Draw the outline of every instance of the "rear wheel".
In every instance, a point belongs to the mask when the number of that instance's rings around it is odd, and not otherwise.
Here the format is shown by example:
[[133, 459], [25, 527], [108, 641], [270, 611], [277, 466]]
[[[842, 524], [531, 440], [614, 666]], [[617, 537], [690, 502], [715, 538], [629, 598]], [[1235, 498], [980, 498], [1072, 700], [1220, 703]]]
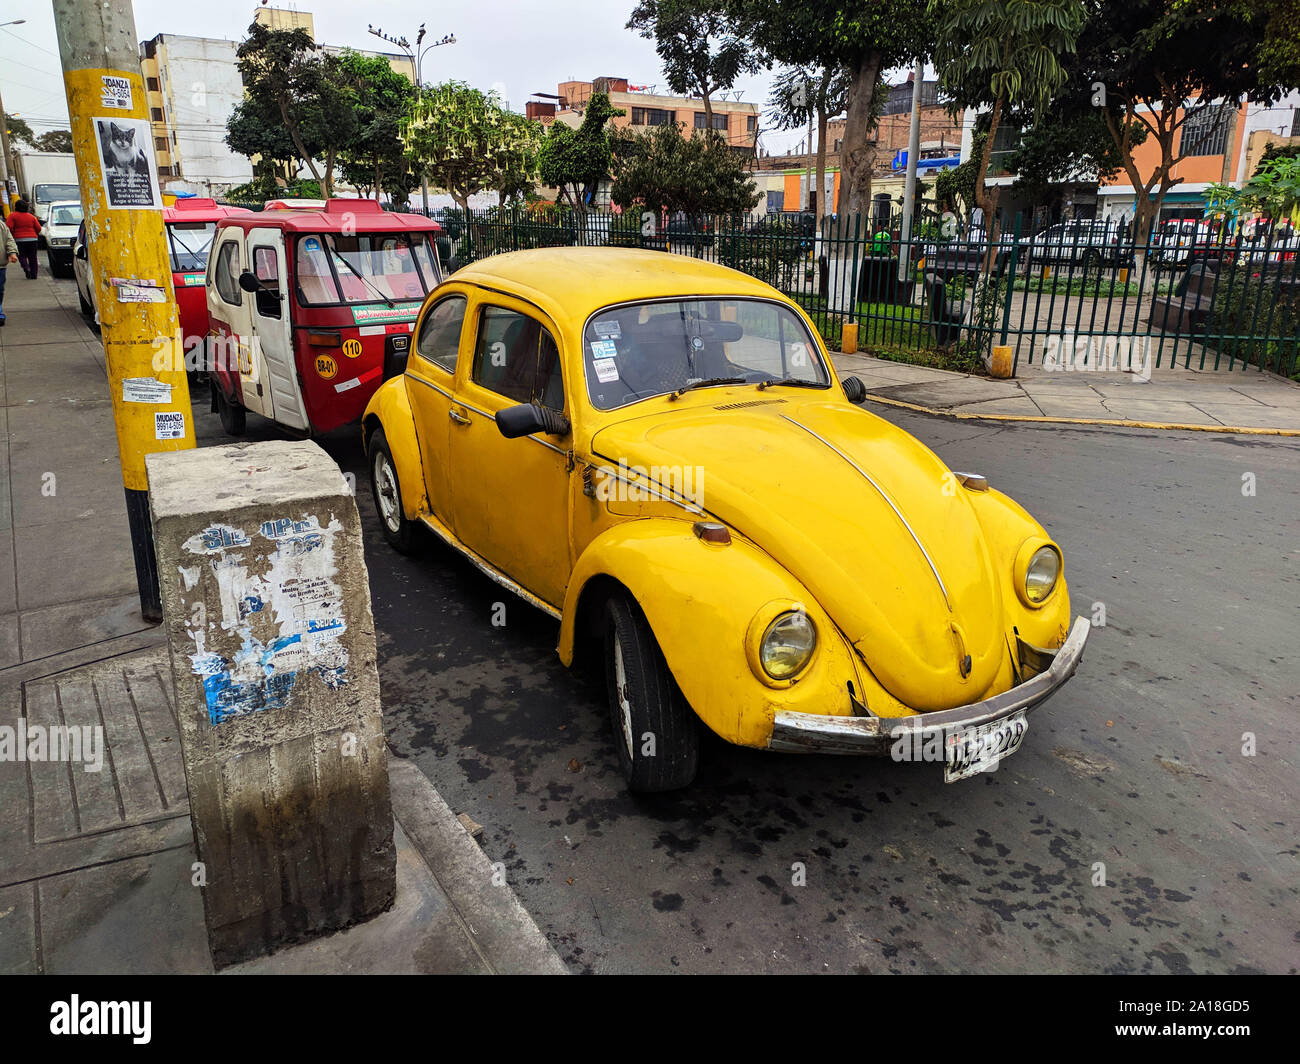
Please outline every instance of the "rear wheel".
[[621, 769], [631, 792], [665, 792], [686, 787], [694, 780], [697, 770], [700, 740], [697, 719], [669, 671], [666, 660], [641, 609], [629, 593], [620, 592], [611, 597], [605, 606], [604, 645], [612, 726]]
[[213, 396], [224, 432], [232, 436], [243, 436], [246, 431], [246, 410], [240, 405], [231, 401], [225, 394], [223, 389], [216, 381], [212, 381]]
[[370, 440], [370, 475], [373, 499], [385, 539], [401, 553], [409, 553], [413, 550], [416, 530], [414, 523], [406, 518], [402, 506], [400, 484], [390, 449], [382, 429], [377, 429]]
[[78, 288], [78, 297], [81, 313], [85, 316], [93, 318], [94, 313], [94, 309], [81, 292], [80, 288]]

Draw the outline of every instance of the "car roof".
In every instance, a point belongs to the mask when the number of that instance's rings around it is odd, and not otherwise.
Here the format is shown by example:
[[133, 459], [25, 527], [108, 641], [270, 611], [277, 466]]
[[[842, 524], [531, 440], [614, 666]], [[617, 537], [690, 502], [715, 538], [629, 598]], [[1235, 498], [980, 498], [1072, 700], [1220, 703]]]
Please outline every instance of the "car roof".
[[595, 311], [613, 304], [654, 299], [719, 295], [787, 299], [768, 285], [748, 275], [693, 257], [649, 250], [593, 247], [569, 247], [520, 251], [487, 257], [462, 267], [448, 279], [515, 294], [548, 311], [556, 319], [568, 318], [579, 326]]
[[442, 231], [438, 223], [419, 215], [384, 211], [377, 201], [357, 199], [329, 199], [322, 210], [294, 209], [253, 212], [223, 219], [222, 227], [238, 226], [246, 230], [253, 228], [277, 228], [287, 232], [371, 233], [377, 232]]

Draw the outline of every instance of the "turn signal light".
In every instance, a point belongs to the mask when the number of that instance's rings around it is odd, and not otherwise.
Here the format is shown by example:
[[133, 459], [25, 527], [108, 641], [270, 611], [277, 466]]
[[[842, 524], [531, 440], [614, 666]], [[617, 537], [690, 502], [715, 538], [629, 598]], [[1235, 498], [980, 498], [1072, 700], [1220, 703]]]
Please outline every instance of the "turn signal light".
[[338, 331], [310, 329], [307, 332], [307, 344], [314, 346], [337, 347], [341, 345], [342, 339], [341, 335]]
[[731, 543], [731, 536], [728, 528], [720, 523], [710, 522], [696, 522], [693, 526], [694, 535], [704, 542], [719, 545], [727, 545]]

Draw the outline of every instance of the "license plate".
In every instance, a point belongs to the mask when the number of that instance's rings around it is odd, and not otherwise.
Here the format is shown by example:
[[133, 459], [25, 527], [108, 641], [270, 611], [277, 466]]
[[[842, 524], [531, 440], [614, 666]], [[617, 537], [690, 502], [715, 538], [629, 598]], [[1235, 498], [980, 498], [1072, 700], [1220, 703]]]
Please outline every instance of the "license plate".
[[1021, 744], [1027, 731], [1027, 722], [1024, 712], [1018, 712], [1003, 719], [952, 733], [946, 739], [944, 781], [950, 783], [996, 768], [1000, 761], [1016, 751]]

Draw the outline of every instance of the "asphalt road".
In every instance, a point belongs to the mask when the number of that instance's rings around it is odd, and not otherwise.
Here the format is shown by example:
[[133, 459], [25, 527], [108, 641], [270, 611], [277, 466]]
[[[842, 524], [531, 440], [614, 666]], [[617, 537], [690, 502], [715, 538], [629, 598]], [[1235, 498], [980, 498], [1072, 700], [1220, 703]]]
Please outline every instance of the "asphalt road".
[[[679, 795], [630, 797], [619, 776], [601, 676], [565, 671], [554, 653], [558, 625], [505, 593], [452, 551], [432, 542], [416, 559], [393, 553], [379, 533], [358, 442], [350, 432], [321, 441], [359, 483], [391, 750], [418, 763], [451, 806], [484, 825], [483, 846], [574, 972], [1295, 972], [1300, 965], [1296, 787], [1300, 734], [1300, 441], [1033, 425], [961, 423], [884, 409], [882, 414], [928, 443], [954, 468], [977, 471], [1025, 505], [1062, 543], [1075, 614], [1106, 608], [1075, 680], [1032, 716], [1025, 744], [994, 773], [945, 786], [940, 766], [754, 752], [707, 741], [697, 784]], [[197, 417], [203, 443], [221, 437], [216, 416]], [[250, 415], [250, 438], [271, 438], [276, 432]], [[1254, 473], [1256, 495], [1242, 495], [1245, 473]], [[493, 627], [494, 604], [502, 602], [507, 623]], [[1257, 754], [1243, 755], [1243, 734], [1253, 734]], [[795, 864], [805, 867], [805, 885], [793, 885]]]

